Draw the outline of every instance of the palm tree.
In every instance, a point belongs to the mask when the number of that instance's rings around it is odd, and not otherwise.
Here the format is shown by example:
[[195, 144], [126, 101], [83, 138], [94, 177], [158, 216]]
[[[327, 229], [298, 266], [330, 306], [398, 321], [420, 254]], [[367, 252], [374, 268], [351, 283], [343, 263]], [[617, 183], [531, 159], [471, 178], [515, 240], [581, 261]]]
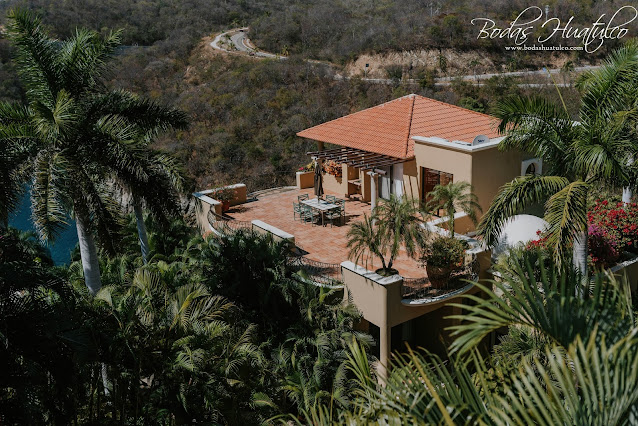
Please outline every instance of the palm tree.
[[19, 144], [21, 151], [28, 153], [21, 164], [32, 176], [32, 214], [37, 231], [43, 241], [54, 238], [58, 231], [66, 225], [69, 213], [75, 218], [86, 285], [94, 295], [101, 286], [95, 234], [106, 249], [112, 251], [119, 238], [118, 234], [121, 222], [120, 207], [114, 197], [115, 183], [119, 180], [131, 186], [138, 182], [145, 182], [143, 172], [147, 170], [140, 154], [146, 147], [140, 141], [147, 135], [186, 124], [185, 116], [179, 111], [168, 109], [124, 91], [107, 91], [101, 81], [108, 61], [119, 41], [119, 33], [111, 33], [103, 39], [94, 31], [78, 30], [70, 40], [60, 41], [49, 38], [42, 28], [40, 19], [25, 11], [12, 11], [9, 15], [9, 34], [16, 49], [19, 75], [27, 91], [28, 106], [3, 104], [0, 108], [0, 138], [6, 143]]
[[436, 185], [431, 192], [427, 194], [429, 200], [426, 206], [426, 210], [431, 211], [442, 209], [445, 210], [448, 220], [448, 228], [451, 237], [454, 237], [454, 224], [455, 220], [454, 215], [457, 211], [464, 211], [476, 226], [477, 222], [477, 211], [482, 213], [482, 209], [478, 202], [477, 196], [473, 192], [473, 186], [467, 182], [463, 182], [450, 183], [446, 185]]
[[[638, 406], [638, 339], [629, 286], [618, 283], [612, 275], [594, 277], [588, 298], [579, 297], [582, 285], [578, 271], [554, 265], [541, 266], [540, 280], [535, 279], [529, 271], [533, 265], [513, 262], [518, 273], [516, 279], [505, 278], [504, 282], [476, 283], [487, 297], [468, 296], [470, 304], [460, 306], [465, 314], [453, 317], [463, 321], [451, 328], [457, 338], [452, 344], [448, 362], [422, 351], [411, 351], [406, 355], [396, 355], [394, 365], [382, 387], [372, 381], [367, 367], [352, 356], [348, 368], [354, 371], [361, 388], [353, 409], [343, 410], [323, 404], [306, 410], [305, 417], [313, 420], [313, 424], [351, 424], [354, 418], [363, 423], [412, 424], [479, 424], [483, 425], [528, 424], [552, 425], [557, 424], [633, 424]], [[508, 365], [498, 365], [480, 349], [485, 337], [501, 327], [521, 329], [534, 333], [543, 347], [529, 347], [543, 354], [541, 361], [522, 353]]]
[[632, 42], [614, 52], [600, 69], [591, 73], [582, 85], [583, 93], [578, 122], [573, 121], [564, 107], [557, 106], [541, 98], [516, 97], [500, 103], [496, 114], [502, 120], [498, 130], [507, 136], [501, 143], [501, 149], [519, 149], [543, 158], [547, 174], [543, 176], [531, 175], [517, 178], [502, 187], [477, 229], [489, 246], [494, 244], [508, 218], [535, 204], [544, 203], [550, 243], [557, 261], [564, 264], [570, 252], [583, 277], [587, 277], [587, 199], [593, 185], [611, 185], [617, 187], [637, 184], [630, 181], [631, 171], [627, 162], [638, 150], [638, 141], [630, 136], [633, 117], [623, 111], [627, 91], [635, 94], [638, 77], [638, 44]]
[[[130, 272], [126, 281], [103, 287], [93, 300], [113, 317], [118, 328], [114, 333], [108, 377], [115, 383], [114, 392], [125, 396], [134, 395], [152, 408], [154, 403], [174, 416], [179, 424], [188, 423], [194, 418], [210, 419], [216, 417], [227, 420], [221, 423], [243, 423], [242, 417], [248, 415], [247, 400], [233, 401], [232, 395], [244, 386], [244, 380], [253, 380], [246, 370], [263, 368], [265, 360], [261, 351], [254, 343], [255, 327], [236, 320], [234, 305], [223, 297], [211, 294], [204, 285], [195, 281], [182, 282], [180, 278], [182, 264], [157, 262]], [[137, 396], [142, 392], [140, 380], [146, 378], [150, 391], [160, 401]], [[146, 421], [153, 422], [152, 417], [159, 414], [150, 412]], [[251, 389], [246, 388], [243, 392], [248, 395]], [[116, 393], [111, 399], [118, 400]]]
[[16, 208], [24, 189], [23, 183], [24, 179], [23, 172], [20, 167], [25, 157], [29, 154], [19, 139], [11, 137], [16, 131], [15, 127], [21, 124], [15, 118], [21, 116], [23, 106], [0, 103], [0, 140], [5, 141], [0, 147], [0, 226], [8, 229], [8, 224], [9, 214]]
[[425, 242], [428, 230], [423, 226], [423, 220], [417, 203], [413, 200], [406, 197], [398, 197], [394, 194], [387, 200], [383, 200], [375, 209], [371, 217], [364, 215], [363, 221], [354, 223], [347, 234], [348, 239], [349, 257], [356, 262], [363, 260], [367, 261], [370, 257], [376, 257], [380, 259], [382, 266], [380, 273], [384, 275], [391, 275], [397, 273], [392, 267], [402, 245], [403, 245], [409, 257], [414, 257]]
[[133, 175], [123, 176], [118, 176], [118, 180], [125, 191], [129, 194], [135, 216], [139, 242], [143, 262], [148, 263], [150, 252], [149, 238], [143, 214], [142, 201], [155, 218], [164, 225], [168, 225], [172, 218], [179, 217], [180, 205], [180, 195], [183, 189], [184, 180], [181, 169], [174, 158], [146, 147], [135, 152], [137, 166]]

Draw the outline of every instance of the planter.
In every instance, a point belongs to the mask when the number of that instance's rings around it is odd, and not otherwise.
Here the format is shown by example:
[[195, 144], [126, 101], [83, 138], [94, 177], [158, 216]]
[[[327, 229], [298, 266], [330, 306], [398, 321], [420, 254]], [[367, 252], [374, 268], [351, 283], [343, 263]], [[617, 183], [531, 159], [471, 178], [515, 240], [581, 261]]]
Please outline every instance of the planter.
[[384, 268], [380, 268], [376, 270], [375, 269], [375, 273], [381, 276], [386, 277], [397, 275], [399, 274], [398, 270], [392, 268], [388, 270], [382, 269]]
[[230, 208], [230, 201], [222, 201], [222, 212], [227, 212]]
[[314, 185], [314, 171], [300, 171], [296, 173], [296, 178], [297, 188], [299, 189], [312, 188]]
[[449, 266], [442, 267], [432, 266], [426, 264], [427, 275], [433, 288], [439, 289], [444, 288], [448, 285], [449, 279], [454, 269], [453, 267]]

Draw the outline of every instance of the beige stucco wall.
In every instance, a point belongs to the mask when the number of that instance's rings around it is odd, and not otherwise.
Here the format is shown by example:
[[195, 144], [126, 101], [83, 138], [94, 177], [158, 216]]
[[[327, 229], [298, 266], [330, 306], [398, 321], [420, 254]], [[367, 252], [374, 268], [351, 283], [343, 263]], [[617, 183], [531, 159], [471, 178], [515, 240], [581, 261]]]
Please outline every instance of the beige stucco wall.
[[401, 287], [403, 282], [401, 276], [383, 278], [373, 272], [361, 267], [356, 267], [350, 262], [342, 262], [342, 269], [343, 278], [347, 291], [365, 319], [380, 327], [384, 325], [394, 326], [440, 308], [455, 298], [446, 299], [442, 302], [426, 304], [420, 306], [414, 305], [405, 305], [401, 303], [402, 299]]
[[323, 173], [323, 187], [324, 191], [329, 191], [336, 194], [340, 196], [343, 194], [343, 181], [344, 181], [343, 177], [336, 177], [332, 175], [327, 173]]
[[254, 232], [271, 236], [274, 242], [286, 241], [289, 245], [291, 249], [295, 249], [295, 239], [294, 235], [288, 233], [280, 229], [266, 223], [260, 220], [254, 220], [250, 223], [252, 224], [252, 228], [251, 228]]
[[[472, 153], [472, 176], [470, 181], [474, 187], [474, 191], [484, 212], [486, 212], [501, 186], [517, 177], [521, 175], [521, 163], [525, 157], [520, 151], [511, 151], [501, 152], [495, 147], [488, 149]], [[456, 176], [453, 180], [457, 181]]]
[[420, 182], [421, 168], [428, 168], [453, 174], [453, 178], [454, 182], [466, 181], [472, 183], [472, 168], [473, 166], [472, 155], [468, 153], [440, 147], [415, 141], [414, 147], [417, 170], [417, 175]]
[[406, 196], [417, 199], [419, 198], [420, 190], [420, 186], [417, 163], [415, 159], [407, 162], [403, 163], [403, 178], [404, 192]]
[[195, 195], [197, 199], [196, 204], [196, 220], [197, 226], [201, 234], [205, 234], [211, 230], [210, 225], [208, 219], [208, 215], [211, 209], [214, 209], [216, 214], [222, 215], [222, 207], [221, 203], [206, 196], [199, 196]]
[[[501, 186], [520, 175], [521, 169], [521, 162], [527, 157], [519, 151], [510, 151], [502, 152], [495, 146], [485, 149], [469, 152], [436, 146], [421, 142], [415, 141], [416, 174], [420, 185], [424, 184], [421, 181], [421, 168], [428, 168], [452, 174], [454, 182], [466, 181], [473, 185], [475, 193], [484, 212], [488, 209], [494, 197]], [[466, 223], [459, 223], [458, 226], [474, 228]], [[420, 196], [420, 191], [416, 194]]]
[[228, 203], [232, 206], [233, 206], [245, 203], [247, 200], [247, 188], [245, 184], [235, 184], [233, 185], [229, 185], [229, 187], [233, 188], [235, 191], [235, 198]]
[[[194, 193], [193, 195], [196, 199], [196, 220], [198, 228], [202, 234], [206, 233], [210, 231], [210, 225], [208, 219], [208, 214], [212, 208], [214, 209], [216, 214], [221, 215], [222, 213], [222, 204], [218, 201], [208, 196], [218, 188]], [[235, 191], [235, 195], [234, 199], [230, 200], [229, 204], [233, 206], [245, 203], [247, 200], [247, 189], [245, 184], [240, 183], [227, 186]]]
[[[449, 309], [441, 309], [452, 303], [459, 303], [465, 295], [477, 293], [479, 289], [473, 286], [468, 292], [436, 302], [418, 305], [407, 305], [402, 303], [402, 286], [403, 280], [401, 276], [383, 277], [347, 261], [340, 264], [345, 288], [344, 299], [351, 300], [361, 313], [365, 320], [379, 327], [380, 343], [380, 365], [378, 371], [382, 377], [385, 373], [384, 366], [388, 365], [392, 343], [392, 327], [399, 325], [413, 319], [429, 314], [433, 324], [439, 324], [452, 325], [451, 321], [443, 318], [451, 313]], [[442, 335], [446, 335], [445, 330], [439, 330]]]

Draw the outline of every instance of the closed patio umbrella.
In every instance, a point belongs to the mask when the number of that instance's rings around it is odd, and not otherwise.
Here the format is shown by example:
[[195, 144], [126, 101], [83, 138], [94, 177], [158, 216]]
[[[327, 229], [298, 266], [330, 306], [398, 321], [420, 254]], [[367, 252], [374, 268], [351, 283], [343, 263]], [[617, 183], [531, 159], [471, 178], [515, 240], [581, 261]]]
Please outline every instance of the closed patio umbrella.
[[314, 184], [314, 193], [317, 197], [321, 197], [324, 193], [323, 186], [323, 179], [322, 175], [321, 166], [319, 162], [318, 161], [315, 165]]

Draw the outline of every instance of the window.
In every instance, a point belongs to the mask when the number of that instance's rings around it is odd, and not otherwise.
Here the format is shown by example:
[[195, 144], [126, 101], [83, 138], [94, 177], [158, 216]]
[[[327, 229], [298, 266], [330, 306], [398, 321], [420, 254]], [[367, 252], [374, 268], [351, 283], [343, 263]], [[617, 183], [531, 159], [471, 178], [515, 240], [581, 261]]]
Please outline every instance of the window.
[[539, 158], [532, 158], [527, 160], [522, 161], [521, 166], [521, 175], [523, 176], [532, 174], [534, 175], [538, 175], [542, 174], [542, 160]]
[[422, 190], [421, 199], [426, 202], [428, 201], [427, 194], [433, 190], [436, 185], [446, 185], [449, 183], [453, 182], [453, 175], [449, 173], [427, 168], [421, 168], [421, 174]]

